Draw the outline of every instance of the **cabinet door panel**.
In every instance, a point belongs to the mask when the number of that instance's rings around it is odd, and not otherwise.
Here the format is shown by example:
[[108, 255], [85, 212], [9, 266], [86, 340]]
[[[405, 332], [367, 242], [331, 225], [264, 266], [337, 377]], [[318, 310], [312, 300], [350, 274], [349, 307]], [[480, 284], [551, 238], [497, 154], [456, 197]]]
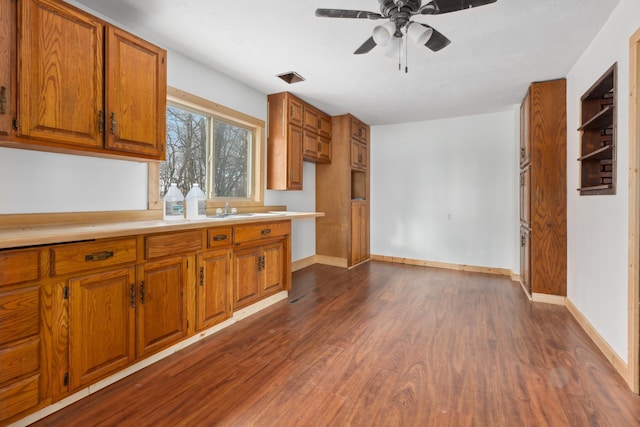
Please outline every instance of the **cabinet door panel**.
[[22, 289], [0, 293], [0, 335], [0, 347], [13, 341], [39, 335], [40, 329], [40, 296], [39, 287], [32, 287], [30, 288]]
[[260, 262], [260, 247], [252, 247], [245, 249], [237, 250], [234, 254], [234, 261], [233, 270], [234, 278], [233, 282], [234, 290], [233, 296], [234, 302], [234, 308], [239, 308], [250, 304], [259, 298], [260, 274], [259, 270]]
[[529, 230], [521, 226], [520, 257], [520, 261], [521, 277], [522, 283], [530, 295], [531, 293], [531, 281], [530, 283], [531, 273], [530, 267], [531, 265], [531, 235]]
[[282, 242], [278, 242], [276, 243], [264, 246], [262, 256], [264, 257], [262, 262], [263, 266], [262, 279], [263, 277], [262, 290], [262, 294], [264, 295], [276, 292], [282, 290], [284, 286], [284, 268], [283, 264], [284, 260], [284, 251]]
[[287, 115], [289, 124], [292, 124], [301, 127], [303, 126], [303, 104], [299, 101], [295, 99], [288, 95], [288, 104]]
[[13, 133], [12, 124], [12, 120], [15, 115], [15, 108], [16, 84], [15, 77], [16, 71], [15, 67], [16, 19], [16, 2], [11, 0], [0, 0], [0, 135], [9, 135]]
[[318, 114], [316, 110], [309, 107], [304, 107], [304, 128], [314, 133], [317, 133], [319, 124], [319, 119]]
[[134, 318], [135, 314], [131, 296], [131, 288], [135, 281], [135, 269], [130, 267], [96, 274], [70, 280], [69, 324], [70, 362], [70, 387], [74, 389], [94, 381], [100, 377], [123, 367], [134, 360]]
[[521, 222], [525, 227], [530, 227], [530, 209], [531, 203], [530, 194], [531, 172], [529, 166], [520, 172], [520, 212]]
[[147, 262], [143, 267], [142, 281], [138, 285], [137, 342], [137, 355], [141, 356], [158, 350], [178, 341], [187, 334], [185, 301], [183, 297], [187, 274], [185, 257], [171, 259], [153, 262]]
[[19, 130], [22, 135], [53, 142], [86, 147], [103, 147], [103, 137], [100, 131], [100, 117], [103, 110], [103, 51], [104, 27], [98, 20], [75, 9], [68, 8], [60, 3], [47, 0], [23, 0], [21, 4], [21, 22], [19, 28], [19, 90], [20, 96]]
[[160, 158], [164, 158], [164, 147], [166, 120], [166, 67], [164, 50], [114, 27], [107, 27], [107, 87], [106, 148]]
[[232, 310], [230, 297], [232, 292], [231, 285], [231, 272], [230, 249], [225, 249], [201, 255], [199, 259], [200, 273], [199, 281], [197, 291], [197, 329], [201, 330], [214, 325], [229, 318]]
[[289, 144], [287, 156], [288, 166], [288, 190], [302, 190], [302, 184], [303, 166], [302, 161], [303, 139], [304, 138], [302, 129], [298, 128], [299, 127], [289, 125], [288, 130], [289, 139], [288, 144]]
[[303, 155], [307, 158], [311, 160], [317, 159], [318, 155], [318, 139], [317, 135], [308, 131], [304, 131], [303, 140]]

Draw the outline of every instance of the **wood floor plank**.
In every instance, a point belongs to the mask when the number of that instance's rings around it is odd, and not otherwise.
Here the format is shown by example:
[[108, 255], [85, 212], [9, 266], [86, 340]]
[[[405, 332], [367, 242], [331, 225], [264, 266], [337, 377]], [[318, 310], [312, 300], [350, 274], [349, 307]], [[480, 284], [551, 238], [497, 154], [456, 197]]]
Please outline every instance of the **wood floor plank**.
[[108, 387], [34, 424], [38, 426], [347, 426], [553, 426], [640, 426], [640, 396], [634, 395], [564, 307], [530, 302], [517, 284], [498, 276], [378, 262], [371, 262], [349, 270], [316, 264], [294, 273], [289, 301], [283, 301]]

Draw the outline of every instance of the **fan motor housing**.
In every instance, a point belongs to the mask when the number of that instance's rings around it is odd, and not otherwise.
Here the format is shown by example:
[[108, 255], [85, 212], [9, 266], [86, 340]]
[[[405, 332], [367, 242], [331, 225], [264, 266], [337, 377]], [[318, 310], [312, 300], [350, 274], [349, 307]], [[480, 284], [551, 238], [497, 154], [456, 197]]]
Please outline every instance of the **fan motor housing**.
[[380, 6], [381, 14], [386, 17], [391, 17], [398, 12], [404, 12], [410, 14], [408, 15], [414, 14], [420, 9], [422, 1], [420, 0], [379, 0]]

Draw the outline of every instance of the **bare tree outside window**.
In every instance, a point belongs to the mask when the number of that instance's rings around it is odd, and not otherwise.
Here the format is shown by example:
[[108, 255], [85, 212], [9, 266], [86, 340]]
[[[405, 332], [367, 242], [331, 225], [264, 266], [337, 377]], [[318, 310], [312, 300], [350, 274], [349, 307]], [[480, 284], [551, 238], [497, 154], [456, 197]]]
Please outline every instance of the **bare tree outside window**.
[[210, 198], [251, 198], [253, 130], [220, 120], [206, 113], [193, 111], [173, 105], [167, 105], [166, 160], [160, 166], [160, 190], [163, 195], [174, 181], [185, 196], [193, 183], [197, 183]]

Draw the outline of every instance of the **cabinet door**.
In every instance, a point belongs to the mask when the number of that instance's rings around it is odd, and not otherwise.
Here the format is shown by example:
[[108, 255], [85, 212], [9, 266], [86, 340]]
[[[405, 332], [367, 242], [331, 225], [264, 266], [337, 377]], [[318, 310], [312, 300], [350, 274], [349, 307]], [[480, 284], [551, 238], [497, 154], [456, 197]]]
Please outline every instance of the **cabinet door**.
[[72, 390], [92, 382], [105, 375], [122, 368], [134, 360], [135, 354], [134, 342], [135, 332], [134, 312], [135, 298], [135, 271], [133, 267], [128, 267], [69, 280], [69, 342], [70, 386]]
[[352, 117], [351, 122], [351, 136], [356, 139], [366, 144], [368, 138], [366, 126], [358, 120]]
[[67, 7], [64, 3], [50, 0], [26, 0], [19, 2], [21, 8], [18, 43], [19, 91], [19, 114], [18, 125], [20, 134], [47, 141], [85, 147], [103, 147], [103, 140], [100, 122], [104, 108], [103, 51], [104, 27], [97, 19], [74, 8]]
[[329, 138], [331, 138], [332, 134], [332, 126], [331, 117], [323, 113], [319, 113], [319, 123], [317, 132], [319, 136]]
[[520, 238], [520, 267], [521, 277], [522, 283], [529, 294], [531, 294], [531, 269], [530, 271], [531, 263], [531, 235], [529, 230], [525, 227], [521, 227]]
[[303, 138], [303, 155], [305, 159], [313, 161], [317, 160], [319, 152], [318, 139], [317, 135], [308, 131], [304, 131]]
[[319, 162], [327, 163], [331, 163], [331, 140], [323, 137], [319, 137], [318, 142], [318, 158]]
[[530, 107], [531, 95], [530, 97], [531, 90], [529, 89], [520, 108], [520, 120], [521, 124], [520, 129], [520, 165], [523, 166], [531, 160], [530, 149]]
[[303, 127], [304, 121], [303, 115], [304, 113], [304, 108], [302, 103], [296, 99], [295, 99], [290, 96], [288, 98], [288, 106], [287, 111], [288, 123], [301, 127]]
[[199, 256], [199, 281], [197, 291], [197, 331], [210, 327], [227, 319], [231, 316], [232, 309], [231, 304], [231, 260], [230, 249], [224, 249], [206, 253]]
[[141, 280], [138, 285], [137, 326], [137, 355], [142, 356], [154, 352], [178, 341], [187, 335], [186, 301], [184, 295], [187, 273], [186, 258], [179, 257], [157, 261], [148, 262], [141, 267], [142, 272], [139, 276]]
[[240, 308], [250, 304], [258, 300], [260, 295], [260, 267], [261, 269], [260, 247], [251, 247], [243, 249], [235, 250], [233, 258], [233, 272], [234, 278], [233, 282], [234, 290], [233, 296], [234, 302], [234, 308]]
[[368, 258], [367, 239], [367, 225], [366, 206], [365, 202], [352, 202], [351, 215], [351, 260], [350, 265], [353, 265], [363, 261]]
[[531, 204], [530, 197], [530, 192], [531, 172], [530, 167], [526, 167], [520, 174], [520, 214], [521, 224], [527, 227], [530, 227], [530, 208]]
[[367, 167], [367, 146], [357, 141], [351, 140], [351, 167], [357, 169], [366, 171]]
[[287, 189], [292, 190], [301, 190], [302, 188], [303, 167], [302, 160], [303, 140], [304, 138], [302, 129], [295, 126], [288, 125], [288, 148], [287, 152], [288, 174], [288, 182]]
[[261, 268], [262, 272], [262, 287], [261, 292], [262, 296], [278, 292], [284, 288], [284, 247], [282, 241], [264, 246], [262, 252]]
[[308, 106], [304, 106], [304, 129], [309, 130], [309, 131], [317, 134], [318, 131], [319, 121], [318, 111]]
[[13, 133], [12, 125], [12, 121], [15, 116], [15, 109], [16, 83], [15, 79], [16, 67], [15, 49], [16, 47], [16, 2], [11, 0], [0, 0], [0, 135], [9, 135]]
[[164, 50], [119, 29], [109, 26], [107, 30], [106, 83], [107, 90], [106, 109], [106, 148], [158, 158], [164, 158], [165, 129], [166, 125], [166, 54]]

